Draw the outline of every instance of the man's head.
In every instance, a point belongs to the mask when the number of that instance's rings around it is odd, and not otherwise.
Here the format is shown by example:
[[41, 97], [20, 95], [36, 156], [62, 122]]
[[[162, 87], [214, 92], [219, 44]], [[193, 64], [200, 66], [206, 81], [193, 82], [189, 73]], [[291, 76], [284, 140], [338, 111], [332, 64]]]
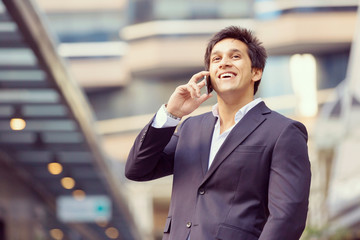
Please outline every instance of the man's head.
[[[263, 70], [265, 66], [266, 62], [267, 54], [265, 49], [262, 44], [257, 37], [255, 37], [251, 31], [247, 29], [233, 26], [231, 26], [222, 30], [214, 35], [210, 40], [207, 47], [204, 58], [205, 68], [207, 70], [209, 70], [210, 64], [210, 57], [213, 49], [216, 44], [221, 41], [229, 38], [238, 40], [246, 44], [247, 48], [247, 52], [251, 61], [252, 68]], [[260, 80], [255, 82], [254, 87], [254, 95], [257, 91], [260, 83]]]

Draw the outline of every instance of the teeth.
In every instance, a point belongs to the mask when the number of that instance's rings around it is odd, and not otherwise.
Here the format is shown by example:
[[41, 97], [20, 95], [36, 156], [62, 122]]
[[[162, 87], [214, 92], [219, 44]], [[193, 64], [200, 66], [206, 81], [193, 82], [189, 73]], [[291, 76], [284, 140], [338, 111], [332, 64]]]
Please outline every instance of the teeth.
[[234, 74], [230, 73], [225, 73], [220, 75], [221, 78], [226, 77], [231, 77], [236, 76]]

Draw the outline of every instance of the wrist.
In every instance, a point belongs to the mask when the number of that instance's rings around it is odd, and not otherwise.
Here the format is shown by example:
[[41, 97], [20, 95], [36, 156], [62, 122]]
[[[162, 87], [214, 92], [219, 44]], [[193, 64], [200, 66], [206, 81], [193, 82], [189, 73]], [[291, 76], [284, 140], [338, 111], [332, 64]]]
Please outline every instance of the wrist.
[[164, 104], [163, 107], [168, 117], [172, 118], [176, 120], [179, 120], [180, 122], [181, 118], [181, 117], [176, 114], [174, 114], [170, 111], [168, 110], [167, 105], [168, 104]]

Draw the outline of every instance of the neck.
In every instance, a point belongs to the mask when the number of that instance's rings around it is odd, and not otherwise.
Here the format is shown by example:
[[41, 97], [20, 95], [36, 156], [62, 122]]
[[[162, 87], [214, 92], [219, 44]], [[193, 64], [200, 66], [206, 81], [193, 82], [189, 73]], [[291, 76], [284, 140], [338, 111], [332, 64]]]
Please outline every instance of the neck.
[[220, 131], [221, 133], [225, 131], [235, 124], [235, 116], [238, 111], [243, 107], [252, 101], [253, 101], [253, 96], [246, 98], [237, 99], [237, 101], [230, 101], [226, 99], [222, 98], [218, 96], [218, 108], [220, 120]]

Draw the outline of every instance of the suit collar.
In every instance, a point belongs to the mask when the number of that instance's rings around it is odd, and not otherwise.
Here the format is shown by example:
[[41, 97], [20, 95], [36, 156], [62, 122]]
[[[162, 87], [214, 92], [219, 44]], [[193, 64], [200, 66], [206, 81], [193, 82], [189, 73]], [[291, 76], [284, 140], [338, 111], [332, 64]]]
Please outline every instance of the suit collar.
[[201, 123], [202, 129], [200, 138], [202, 142], [200, 152], [201, 150], [201, 164], [203, 176], [204, 176], [208, 169], [208, 165], [210, 150], [213, 132], [213, 131], [217, 118], [213, 116], [213, 115], [209, 113], [210, 114], [206, 114]]
[[[240, 109], [238, 111], [235, 115], [235, 123], [238, 123], [243, 116], [247, 114], [251, 109], [263, 101], [261, 98], [256, 98], [244, 106]], [[215, 117], [219, 118], [218, 102], [212, 108], [212, 113]]]
[[[265, 115], [270, 113], [271, 111], [265, 104], [264, 102], [261, 102], [258, 104], [248, 112], [232, 130], [225, 141], [220, 148], [213, 161], [213, 162], [208, 171], [207, 172], [210, 148], [212, 136], [212, 131], [207, 130], [203, 128], [202, 134], [203, 134], [201, 139], [205, 140], [206, 144], [201, 145], [207, 147], [202, 150], [201, 159], [204, 176], [203, 182], [205, 182], [219, 166], [231, 153], [234, 149], [244, 141], [251, 133], [255, 131], [257, 127], [263, 123], [266, 119]], [[211, 130], [212, 130], [216, 120], [213, 119]], [[209, 127], [210, 125], [208, 122], [207, 126], [203, 125], [205, 127]]]

